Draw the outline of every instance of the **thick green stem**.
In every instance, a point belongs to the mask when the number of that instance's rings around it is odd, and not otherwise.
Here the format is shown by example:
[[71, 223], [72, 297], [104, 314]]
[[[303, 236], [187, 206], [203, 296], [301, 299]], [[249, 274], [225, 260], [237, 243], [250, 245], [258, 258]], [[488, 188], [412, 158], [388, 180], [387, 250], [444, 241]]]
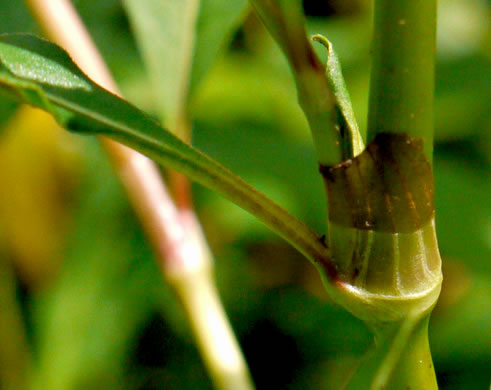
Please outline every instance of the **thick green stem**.
[[[418, 389], [423, 390], [434, 390], [438, 388], [429, 348], [427, 331], [430, 312], [439, 294], [441, 279], [440, 263], [433, 223], [415, 231], [407, 230], [401, 224], [406, 217], [411, 219], [411, 212], [417, 203], [433, 213], [432, 192], [425, 189], [432, 186], [431, 168], [419, 169], [411, 162], [416, 150], [406, 150], [402, 147], [398, 150], [379, 142], [376, 149], [368, 150], [371, 161], [378, 151], [385, 164], [378, 164], [377, 173], [388, 180], [390, 173], [387, 168], [394, 167], [400, 180], [393, 180], [384, 187], [385, 198], [402, 182], [401, 192], [393, 199], [402, 199], [401, 194], [405, 193], [410, 203], [402, 205], [399, 213], [394, 213], [395, 202], [388, 202], [388, 210], [395, 228], [391, 234], [383, 233], [383, 213], [374, 217], [374, 207], [369, 207], [367, 222], [373, 217], [381, 232], [363, 232], [369, 239], [362, 239], [358, 236], [354, 245], [360, 253], [364, 253], [361, 243], [374, 253], [374, 263], [366, 265], [366, 273], [373, 272], [379, 277], [373, 286], [364, 285], [366, 292], [372, 294], [371, 299], [360, 313], [366, 315], [365, 319], [375, 332], [375, 347], [369, 356], [364, 360], [351, 381], [347, 389], [394, 390]], [[382, 132], [391, 140], [395, 133], [404, 134], [407, 146], [416, 138], [423, 138], [425, 159], [431, 163], [433, 136], [434, 71], [436, 30], [436, 0], [374, 0], [374, 15], [373, 59], [371, 78], [368, 125], [368, 143]], [[402, 288], [400, 275], [395, 280], [396, 284], [390, 284], [380, 291], [380, 282], [391, 280], [381, 272], [387, 264], [395, 269], [397, 274], [403, 271], [411, 282], [406, 288]], [[384, 312], [380, 310], [388, 297], [387, 292], [395, 293], [400, 305], [392, 299]], [[417, 259], [423, 259], [425, 276], [419, 275], [416, 267]], [[391, 321], [391, 316], [397, 309], [402, 316]], [[405, 307], [420, 291], [414, 306]], [[407, 186], [415, 178], [415, 189], [409, 191]], [[394, 159], [404, 156], [408, 159], [397, 164]], [[396, 262], [383, 262], [384, 254]], [[407, 257], [406, 265], [401, 267], [401, 256]], [[426, 172], [429, 176], [423, 178], [418, 172]], [[356, 289], [358, 271], [354, 276]], [[391, 149], [394, 153], [385, 161]], [[403, 181], [400, 174], [406, 172]], [[426, 166], [422, 159], [420, 167]], [[423, 221], [419, 215], [415, 220]], [[405, 240], [408, 245], [400, 246]], [[398, 249], [391, 252], [391, 246]]]
[[347, 390], [362, 390], [366, 389], [373, 390], [434, 390], [438, 389], [429, 346], [427, 333], [429, 318], [428, 313], [422, 317], [410, 318], [398, 324], [388, 326], [384, 329], [379, 329], [376, 336], [376, 343], [374, 348], [364, 360], [347, 387]]
[[249, 0], [277, 43], [283, 51], [291, 67], [297, 88], [299, 104], [304, 112], [309, 123], [319, 163], [327, 166], [336, 164], [343, 160], [342, 149], [342, 135], [336, 124], [335, 97], [327, 79], [325, 69], [312, 47], [311, 42], [307, 39], [300, 0]]
[[431, 161], [432, 149], [433, 123], [434, 73], [436, 28], [436, 0], [375, 0], [374, 19], [373, 55], [371, 78], [368, 125], [368, 142], [379, 132], [405, 133], [413, 137], [423, 137], [424, 141], [426, 158]]
[[426, 390], [434, 390], [438, 389], [428, 338], [428, 328], [429, 316], [413, 329], [408, 342], [400, 352], [400, 357], [390, 377], [381, 376], [378, 382], [374, 383], [382, 386], [386, 379], [387, 383], [386, 389], [397, 390], [417, 389]]

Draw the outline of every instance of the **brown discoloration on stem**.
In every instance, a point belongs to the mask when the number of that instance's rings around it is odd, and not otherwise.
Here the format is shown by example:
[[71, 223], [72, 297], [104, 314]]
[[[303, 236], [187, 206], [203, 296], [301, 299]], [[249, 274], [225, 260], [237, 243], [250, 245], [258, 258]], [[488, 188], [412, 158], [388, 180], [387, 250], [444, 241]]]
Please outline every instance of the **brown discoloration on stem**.
[[[314, 262], [320, 266], [324, 272], [322, 272], [333, 285], [339, 278], [339, 274], [334, 262], [330, 257], [313, 257]], [[322, 235], [317, 239], [323, 247], [328, 250], [326, 242], [326, 235]]]
[[[367, 156], [370, 160], [370, 162], [375, 168], [377, 176], [376, 177], [381, 183], [380, 187], [382, 191], [380, 194], [380, 190], [375, 192], [374, 196], [381, 200], [383, 199], [384, 204], [385, 208], [381, 207], [382, 213], [386, 217], [388, 226], [390, 227], [390, 231], [395, 232], [396, 230], [392, 200], [389, 194], [389, 188], [387, 184], [383, 179], [385, 176], [385, 167], [380, 156], [384, 155], [384, 152], [379, 149], [377, 144], [372, 143], [366, 148]], [[371, 214], [372, 219], [370, 221], [375, 221], [376, 217], [381, 218], [377, 215]]]
[[319, 170], [324, 179], [328, 196], [329, 216], [330, 221], [343, 226], [366, 230], [395, 233], [407, 233], [415, 231], [427, 223], [434, 215], [432, 168], [425, 157], [421, 140], [399, 134], [379, 133], [363, 153], [356, 157], [333, 166], [320, 165]]
[[320, 61], [318, 57], [310, 45], [308, 45], [307, 48], [307, 55], [308, 63], [311, 69], [323, 75], [323, 77], [325, 72], [325, 68], [324, 66]]
[[174, 199], [176, 205], [179, 210], [189, 210], [193, 209], [193, 201], [191, 189], [191, 182], [187, 177], [180, 173], [174, 170], [170, 170], [169, 175], [169, 185], [172, 190], [173, 195]]

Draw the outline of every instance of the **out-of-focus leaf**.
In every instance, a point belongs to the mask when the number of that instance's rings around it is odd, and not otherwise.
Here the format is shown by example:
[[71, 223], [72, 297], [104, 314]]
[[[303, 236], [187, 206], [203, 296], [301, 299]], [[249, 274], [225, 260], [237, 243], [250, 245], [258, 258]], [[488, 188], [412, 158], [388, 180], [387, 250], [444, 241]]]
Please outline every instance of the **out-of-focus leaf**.
[[463, 262], [471, 269], [478, 273], [483, 272], [489, 273], [491, 269], [491, 241], [489, 237], [491, 214], [491, 204], [488, 197], [491, 192], [491, 182], [482, 178], [489, 177], [489, 168], [484, 165], [479, 167], [463, 159], [456, 158], [455, 155], [440, 152], [435, 154], [435, 189], [436, 225], [442, 257], [450, 256]]
[[[0, 2], [0, 34], [5, 33], [11, 33], [21, 31], [32, 31], [35, 24], [24, 5], [22, 0], [10, 0]], [[11, 116], [15, 111], [17, 104], [10, 99], [5, 98], [4, 96], [0, 96], [0, 135], [2, 131], [1, 127]]]
[[491, 86], [489, 75], [491, 68], [491, 59], [483, 55], [475, 55], [450, 61], [438, 63], [436, 71], [436, 98], [435, 103], [436, 123], [435, 136], [437, 141], [461, 139], [476, 134], [486, 134], [491, 132], [491, 127], [488, 119], [491, 108]]
[[122, 191], [108, 163], [93, 144], [92, 151], [88, 156], [85, 176], [81, 185], [81, 196], [77, 203], [77, 210], [68, 239], [65, 261], [56, 283], [37, 297], [33, 315], [36, 328], [37, 362], [33, 377], [33, 389], [87, 389], [91, 388], [120, 389], [125, 367], [135, 334], [156, 307], [156, 292], [170, 296], [170, 290], [165, 293], [160, 275], [152, 258], [150, 248], [146, 245]]
[[470, 286], [463, 297], [451, 307], [441, 312], [437, 310], [433, 316], [430, 328], [430, 338], [432, 353], [435, 359], [435, 366], [458, 368], [459, 367], [471, 367], [481, 361], [491, 361], [491, 284], [486, 274], [476, 274], [471, 276]]
[[29, 13], [22, 0], [10, 0], [1, 2], [0, 9], [0, 33], [11, 33], [21, 31], [31, 31], [34, 29], [35, 23], [30, 16]]
[[[307, 19], [306, 24], [307, 31], [309, 35], [321, 34], [329, 39], [336, 49], [336, 53], [340, 59], [344, 72], [353, 67], [360, 71], [369, 71], [369, 55], [371, 40], [371, 34], [367, 33], [371, 28], [372, 21], [368, 14], [362, 14], [349, 17], [343, 17], [339, 16], [329, 19], [315, 18]], [[321, 47], [316, 45], [314, 48], [321, 59], [326, 58], [325, 50]]]
[[247, 0], [201, 0], [201, 6], [196, 28], [196, 43], [192, 70], [190, 90], [193, 91], [204, 77], [211, 66], [220, 49], [230, 38], [238, 24], [248, 4]]
[[165, 124], [171, 131], [176, 132], [178, 117], [182, 110], [186, 99], [195, 41], [195, 27], [199, 9], [199, 0], [183, 0], [179, 1], [165, 0], [125, 0], [124, 3], [127, 9], [130, 20], [136, 33], [136, 37], [149, 71], [154, 88], [155, 96], [159, 99]]
[[[324, 230], [327, 212], [321, 177], [318, 172], [316, 159], [309, 140], [300, 141], [295, 137], [281, 136], [274, 124], [245, 121], [228, 121], [216, 124], [197, 120], [194, 135], [194, 141], [197, 146], [245, 177], [256, 187], [267, 193], [275, 200], [286, 206], [293, 214], [298, 216], [319, 231]], [[253, 218], [228, 202], [216, 197], [206, 196], [207, 207], [206, 211], [211, 220], [228, 227], [226, 232], [244, 237], [244, 235], [258, 237], [271, 236], [264, 228], [260, 228]]]
[[443, 0], [439, 2], [438, 16], [437, 45], [438, 55], [449, 57], [457, 57], [471, 53], [477, 49], [485, 38], [487, 29], [489, 35], [489, 2], [481, 0]]
[[209, 157], [181, 141], [169, 132], [164, 130], [152, 119], [128, 103], [97, 86], [81, 72], [62, 49], [46, 41], [24, 35], [5, 35], [0, 38], [0, 86], [5, 91], [29, 103], [51, 112], [64, 127], [74, 131], [105, 135], [136, 149], [144, 154], [181, 172], [203, 185], [214, 190], [256, 216], [274, 231], [286, 239], [314, 262], [326, 259], [327, 249], [318, 239], [316, 234], [282, 208]]
[[184, 0], [180, 1], [164, 0], [124, 0], [125, 4], [153, 84], [155, 96], [158, 97], [165, 124], [174, 132], [178, 130], [179, 115], [182, 115], [187, 105], [189, 91], [196, 86], [212, 63], [221, 45], [237, 22], [237, 18], [242, 12], [247, 4], [245, 0], [220, 1], [212, 0]]
[[[123, 92], [123, 96], [128, 96], [126, 88], [126, 83], [134, 83], [135, 79], [144, 79], [143, 65], [123, 7], [122, 0], [76, 0], [72, 2], [92, 37], [116, 81]], [[17, 30], [14, 32], [24, 32], [27, 30]], [[15, 0], [15, 1], [23, 3], [23, 0]]]
[[[307, 122], [296, 100], [295, 88], [286, 66], [280, 69], [251, 58], [240, 55], [232, 56], [226, 58], [215, 67], [194, 97], [191, 109], [194, 119], [209, 122], [211, 126], [220, 126], [224, 123], [230, 124], [242, 120], [267, 123], [271, 131], [284, 131], [294, 136], [299, 142], [311, 144]], [[277, 134], [277, 139], [281, 138], [283, 134]], [[281, 55], [280, 51], [276, 48], [277, 52]]]

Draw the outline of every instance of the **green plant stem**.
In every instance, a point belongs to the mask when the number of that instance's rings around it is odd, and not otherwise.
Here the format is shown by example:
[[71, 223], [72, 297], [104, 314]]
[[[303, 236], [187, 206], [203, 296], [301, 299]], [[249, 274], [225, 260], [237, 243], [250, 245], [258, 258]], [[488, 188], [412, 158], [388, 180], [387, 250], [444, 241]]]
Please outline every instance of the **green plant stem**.
[[415, 324], [414, 328], [402, 329], [410, 334], [409, 339], [411, 341], [399, 346], [394, 344], [394, 348], [399, 348], [399, 358], [397, 361], [397, 353], [394, 352], [394, 362], [387, 362], [388, 364], [393, 363], [393, 369], [391, 377], [383, 372], [378, 373], [379, 377], [375, 383], [375, 388], [382, 387], [387, 382], [386, 388], [394, 390], [421, 389], [431, 390], [432, 389], [438, 389], [428, 338], [428, 331], [429, 315], [421, 321]]
[[[379, 133], [399, 133], [424, 140], [424, 153], [427, 160], [432, 161], [433, 132], [434, 69], [435, 59], [436, 24], [436, 0], [374, 0], [374, 15], [373, 58], [371, 73], [367, 144]], [[371, 324], [375, 332], [375, 348], [358, 369], [351, 381], [347, 389], [394, 390], [421, 389], [434, 390], [438, 388], [430, 352], [427, 332], [430, 313], [439, 293], [440, 263], [436, 262], [434, 278], [426, 280], [422, 279], [411, 289], [416, 290], [427, 282], [438, 282], [428, 293], [427, 298], [429, 306], [421, 305], [406, 313], [405, 317], [395, 321], [388, 321], [374, 314]], [[418, 245], [408, 264], [413, 264], [413, 260], [434, 250], [435, 258], [439, 258], [435, 236], [434, 245]], [[411, 293], [403, 299], [410, 301]], [[422, 185], [432, 184], [421, 181]]]
[[336, 125], [335, 98], [325, 73], [325, 68], [320, 61], [311, 44], [307, 38], [300, 0], [250, 0], [250, 2], [265, 25], [284, 53], [290, 65], [296, 84], [299, 105], [304, 112], [310, 127], [318, 160], [320, 164], [328, 166], [336, 164], [342, 161], [342, 137]]
[[413, 137], [423, 137], [426, 158], [431, 162], [433, 134], [434, 67], [435, 59], [436, 24], [436, 0], [375, 0], [374, 13], [373, 59], [371, 73], [368, 124], [368, 143], [377, 133], [384, 132], [405, 133]]
[[421, 317], [409, 318], [399, 323], [388, 325], [377, 330], [375, 340], [375, 346], [364, 359], [351, 380], [346, 390], [361, 390], [365, 389], [376, 390], [434, 390], [438, 389], [427, 336], [428, 330], [429, 312]]

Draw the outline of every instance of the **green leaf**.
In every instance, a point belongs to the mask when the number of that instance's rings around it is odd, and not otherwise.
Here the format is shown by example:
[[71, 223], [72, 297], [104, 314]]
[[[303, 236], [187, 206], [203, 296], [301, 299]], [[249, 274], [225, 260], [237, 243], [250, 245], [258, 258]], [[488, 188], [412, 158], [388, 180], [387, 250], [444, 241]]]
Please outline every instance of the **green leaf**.
[[184, 105], [188, 89], [190, 69], [192, 62], [192, 55], [195, 42], [195, 28], [199, 7], [199, 0], [182, 0], [178, 1], [166, 0], [125, 0], [124, 3], [134, 30], [136, 38], [150, 74], [154, 90], [155, 97], [159, 100], [165, 125], [175, 132], [179, 115]]
[[[314, 232], [264, 195], [209, 157], [181, 141], [168, 131], [160, 127], [157, 122], [130, 104], [98, 86], [80, 71], [63, 50], [54, 44], [28, 35], [0, 35], [0, 88], [23, 101], [48, 111], [65, 127], [71, 131], [108, 136], [141, 152], [158, 162], [166, 165], [188, 176], [206, 187], [214, 190], [256, 216], [274, 231], [283, 237], [315, 263], [332, 271], [327, 249]], [[63, 76], [60, 80], [51, 81], [56, 72]]]
[[337, 55], [330, 41], [322, 35], [317, 34], [312, 37], [313, 40], [319, 42], [327, 48], [328, 53], [326, 70], [326, 74], [335, 96], [335, 107], [338, 113], [337, 118], [338, 125], [341, 133], [345, 149], [349, 158], [354, 157], [361, 153], [364, 149], [364, 145], [352, 106], [348, 90], [342, 73], [341, 66]]
[[91, 174], [81, 176], [81, 189], [84, 196], [79, 199], [73, 220], [73, 225], [67, 239], [69, 249], [64, 255], [62, 268], [50, 287], [38, 295], [33, 306], [33, 320], [36, 325], [36, 362], [31, 389], [74, 389], [103, 388], [109, 390], [121, 388], [126, 358], [131, 351], [132, 341], [154, 308], [157, 293], [168, 306], [173, 306], [169, 289], [162, 281], [150, 251], [136, 231], [137, 221], [128, 214], [128, 204], [106, 160], [96, 148], [91, 150], [86, 172]]
[[197, 87], [206, 74], [220, 50], [230, 39], [238, 24], [242, 19], [248, 6], [247, 0], [201, 0], [201, 5], [196, 27], [196, 42], [192, 68], [190, 91], [191, 93]]
[[134, 30], [136, 38], [145, 61], [166, 126], [175, 132], [179, 122], [179, 117], [186, 109], [190, 91], [194, 89], [212, 63], [222, 45], [232, 30], [247, 4], [246, 0], [183, 0], [179, 1], [165, 0], [125, 0], [124, 3]]

